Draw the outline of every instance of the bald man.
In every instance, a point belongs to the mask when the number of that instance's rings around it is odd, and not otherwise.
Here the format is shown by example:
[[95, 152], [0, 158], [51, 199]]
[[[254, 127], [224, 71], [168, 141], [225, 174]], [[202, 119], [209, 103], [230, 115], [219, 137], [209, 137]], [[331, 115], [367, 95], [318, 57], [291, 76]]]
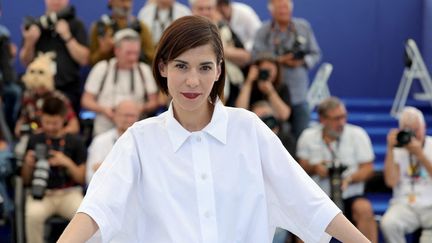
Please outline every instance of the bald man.
[[134, 122], [138, 121], [140, 113], [139, 112], [139, 104], [132, 100], [123, 100], [115, 107], [113, 119], [115, 127], [107, 131], [96, 136], [93, 140], [89, 147], [88, 152], [88, 158], [86, 166], [86, 183], [89, 184], [92, 177], [110, 151], [116, 141]]

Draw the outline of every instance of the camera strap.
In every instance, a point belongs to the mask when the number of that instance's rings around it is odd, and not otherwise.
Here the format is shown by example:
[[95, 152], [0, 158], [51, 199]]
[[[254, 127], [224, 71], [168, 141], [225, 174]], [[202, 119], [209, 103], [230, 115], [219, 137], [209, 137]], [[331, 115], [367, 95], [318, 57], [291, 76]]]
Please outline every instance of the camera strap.
[[410, 154], [409, 157], [409, 165], [407, 174], [410, 176], [411, 188], [412, 193], [414, 193], [414, 189], [416, 181], [417, 180], [419, 179], [420, 175], [420, 161], [412, 154]]
[[157, 5], [155, 12], [155, 16], [154, 14], [152, 29], [153, 33], [155, 33], [156, 32], [155, 27], [155, 23], [159, 24], [159, 28], [161, 34], [165, 29], [173, 20], [173, 9], [172, 5], [169, 9], [168, 13], [168, 17], [164, 20], [162, 21], [159, 16], [159, 12], [160, 10], [158, 6]]
[[[131, 70], [130, 68], [130, 92], [133, 93], [135, 89], [135, 76], [134, 72], [135, 68], [134, 66]], [[139, 61], [136, 66], [136, 68], [139, 74], [141, 80], [143, 84], [143, 88], [145, 89], [145, 78], [140, 66], [140, 65]], [[114, 75], [114, 86], [116, 86], [118, 81], [118, 71], [119, 69], [117, 65], [116, 64]], [[147, 93], [145, 92], [144, 92], [145, 94]]]
[[[337, 160], [339, 160], [338, 156], [339, 152], [340, 144], [340, 140], [339, 138], [335, 140], [335, 149], [331, 146], [331, 142], [326, 142], [324, 139], [324, 133], [322, 137], [323, 139], [323, 141], [331, 155], [331, 162], [333, 167], [337, 166], [335, 164], [336, 159]], [[340, 165], [341, 164], [337, 165], [340, 166]]]
[[[285, 39], [281, 36], [283, 32], [280, 29], [275, 21], [271, 21], [271, 27], [269, 35], [270, 38], [273, 46], [274, 47], [274, 51], [276, 55], [281, 55], [285, 54], [285, 49], [287, 49], [283, 47], [283, 39]], [[298, 33], [296, 29], [295, 25], [293, 21], [290, 21], [287, 28], [287, 32], [293, 34], [293, 40], [291, 48], [293, 47], [296, 42], [298, 38]]]
[[[106, 65], [106, 69], [102, 77], [100, 86], [99, 87], [99, 91], [97, 95], [96, 96], [96, 100], [98, 97], [102, 92], [104, 88], [105, 83], [111, 68], [114, 68], [113, 85], [114, 83], [113, 92], [113, 98], [115, 95], [115, 86], [117, 85], [118, 79], [118, 70], [117, 63], [115, 63], [113, 67], [108, 60], [105, 61]], [[138, 73], [143, 84], [144, 92], [144, 97], [146, 101], [147, 99], [147, 93], [145, 89], [145, 77], [140, 65], [138, 62], [137, 67]], [[133, 93], [135, 89], [135, 81], [134, 68], [130, 70], [130, 79], [131, 83], [130, 88], [130, 92]]]

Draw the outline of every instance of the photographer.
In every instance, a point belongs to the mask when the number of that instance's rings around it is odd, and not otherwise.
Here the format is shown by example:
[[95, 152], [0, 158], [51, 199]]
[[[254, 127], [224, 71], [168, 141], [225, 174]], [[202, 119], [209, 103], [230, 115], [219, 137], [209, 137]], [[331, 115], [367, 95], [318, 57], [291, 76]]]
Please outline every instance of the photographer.
[[275, 113], [275, 117], [280, 121], [284, 122], [287, 121], [291, 113], [290, 100], [290, 96], [288, 88], [286, 84], [282, 82], [278, 64], [272, 57], [263, 53], [260, 56], [253, 66], [251, 65], [246, 79], [236, 100], [236, 107], [250, 109], [251, 105], [260, 100], [267, 100], [270, 104]]
[[[38, 52], [47, 52], [52, 51], [56, 53], [55, 63], [57, 69], [55, 79], [55, 87], [64, 93], [72, 102], [75, 112], [79, 113], [80, 107], [81, 85], [79, 73], [80, 67], [88, 64], [89, 55], [89, 51], [87, 47], [87, 34], [84, 25], [79, 19], [75, 17], [74, 9], [68, 5], [70, 0], [46, 0], [46, 14], [39, 19], [29, 23], [25, 23], [22, 30], [23, 40], [23, 44], [20, 53], [20, 59], [23, 64], [27, 66], [35, 57]], [[55, 19], [48, 16], [57, 16]]]
[[[63, 134], [63, 127], [65, 116], [67, 109], [64, 103], [61, 99], [54, 97], [50, 97], [45, 100], [42, 108], [42, 115], [41, 119], [42, 129], [42, 133], [32, 135], [30, 139], [21, 172], [25, 185], [32, 187], [26, 198], [25, 207], [25, 221], [27, 242], [32, 243], [32, 242], [39, 243], [43, 242], [44, 223], [46, 219], [55, 214], [59, 215], [68, 219], [72, 218], [81, 202], [83, 197], [81, 185], [85, 183], [85, 172], [86, 150], [84, 142], [77, 135]], [[48, 168], [41, 168], [40, 163], [46, 160], [49, 164]], [[40, 154], [40, 147], [44, 147], [45, 154]], [[48, 176], [43, 177], [44, 171], [49, 171]], [[41, 180], [45, 177], [45, 181]]]
[[[373, 166], [374, 154], [370, 139], [363, 128], [347, 123], [347, 112], [344, 104], [337, 97], [331, 97], [322, 101], [318, 106], [317, 110], [319, 117], [320, 125], [308, 128], [302, 133], [297, 143], [297, 155], [300, 164], [304, 169], [333, 200], [340, 199], [333, 197], [341, 193], [344, 213], [368, 239], [374, 242], [378, 242], [377, 228], [371, 204], [363, 195], [365, 183], [373, 174]], [[341, 177], [339, 188], [332, 187], [331, 180], [336, 176]], [[330, 171], [341, 171], [335, 169], [343, 166], [347, 168], [340, 174], [331, 174]]]
[[396, 243], [405, 242], [405, 234], [413, 232], [419, 228], [423, 228], [420, 243], [432, 242], [432, 138], [426, 135], [426, 126], [424, 117], [421, 111], [413, 107], [405, 107], [401, 113], [399, 120], [399, 129], [391, 129], [388, 134], [387, 139], [387, 150], [385, 159], [384, 174], [385, 183], [393, 189], [393, 196], [389, 206], [381, 221], [381, 226], [386, 242]]
[[133, 0], [108, 0], [108, 8], [112, 11], [110, 15], [105, 14], [97, 21], [92, 24], [90, 31], [90, 63], [93, 67], [97, 62], [104, 60], [108, 60], [114, 56], [114, 44], [113, 37], [116, 32], [122, 29], [129, 28], [133, 29], [140, 34], [141, 46], [140, 61], [150, 64], [152, 63], [154, 52], [154, 44], [152, 40], [152, 35], [147, 25], [142, 22], [132, 15]]
[[266, 52], [272, 53], [277, 61], [282, 65], [283, 81], [289, 88], [291, 97], [292, 111], [291, 121], [293, 128], [294, 135], [298, 138], [303, 130], [308, 127], [310, 119], [309, 107], [306, 99], [309, 81], [308, 74], [308, 70], [314, 67], [319, 61], [321, 57], [321, 52], [310, 25], [306, 20], [292, 17], [293, 5], [292, 0], [268, 0], [268, 8], [271, 14], [272, 19], [264, 23], [260, 29], [256, 32], [252, 53], [253, 59], [255, 59], [259, 53]]
[[115, 126], [113, 119], [113, 110], [122, 100], [131, 99], [139, 103], [139, 111], [141, 115], [146, 117], [151, 115], [158, 107], [157, 93], [158, 89], [154, 79], [149, 65], [139, 61], [140, 45], [140, 38], [138, 33], [131, 29], [126, 28], [119, 31], [114, 35], [114, 49], [115, 57], [107, 61], [101, 61], [93, 67], [86, 81], [82, 98], [82, 106], [87, 109], [95, 112], [96, 116], [94, 122], [93, 134], [96, 135], [109, 130]]
[[[22, 91], [20, 86], [17, 81], [16, 76], [16, 72], [13, 66], [13, 62], [16, 55], [16, 45], [12, 43], [10, 37], [10, 33], [6, 26], [0, 25], [0, 96], [2, 104], [2, 112], [4, 112], [5, 120], [7, 124], [9, 130], [12, 130], [19, 114], [19, 110], [21, 105], [20, 100]], [[0, 16], [2, 15], [1, 10], [1, 4], [0, 7]]]

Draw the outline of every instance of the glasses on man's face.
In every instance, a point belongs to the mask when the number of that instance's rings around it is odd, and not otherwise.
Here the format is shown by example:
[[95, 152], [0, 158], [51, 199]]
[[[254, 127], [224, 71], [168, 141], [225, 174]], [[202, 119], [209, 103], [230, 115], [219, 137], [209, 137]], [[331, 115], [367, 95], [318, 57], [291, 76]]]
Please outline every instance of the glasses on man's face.
[[342, 114], [334, 116], [325, 116], [325, 118], [331, 121], [335, 121], [346, 120], [347, 118], [347, 114], [345, 113], [343, 114]]

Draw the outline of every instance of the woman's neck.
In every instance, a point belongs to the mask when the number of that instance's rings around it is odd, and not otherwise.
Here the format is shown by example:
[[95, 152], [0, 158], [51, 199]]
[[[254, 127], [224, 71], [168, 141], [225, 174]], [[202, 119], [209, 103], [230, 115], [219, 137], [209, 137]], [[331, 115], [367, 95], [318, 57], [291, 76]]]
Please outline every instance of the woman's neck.
[[187, 130], [190, 132], [200, 131], [210, 123], [213, 113], [214, 109], [214, 105], [208, 103], [208, 105], [204, 108], [197, 111], [189, 111], [181, 110], [181, 112], [177, 111], [175, 104], [173, 104], [173, 110], [174, 116], [179, 123]]

